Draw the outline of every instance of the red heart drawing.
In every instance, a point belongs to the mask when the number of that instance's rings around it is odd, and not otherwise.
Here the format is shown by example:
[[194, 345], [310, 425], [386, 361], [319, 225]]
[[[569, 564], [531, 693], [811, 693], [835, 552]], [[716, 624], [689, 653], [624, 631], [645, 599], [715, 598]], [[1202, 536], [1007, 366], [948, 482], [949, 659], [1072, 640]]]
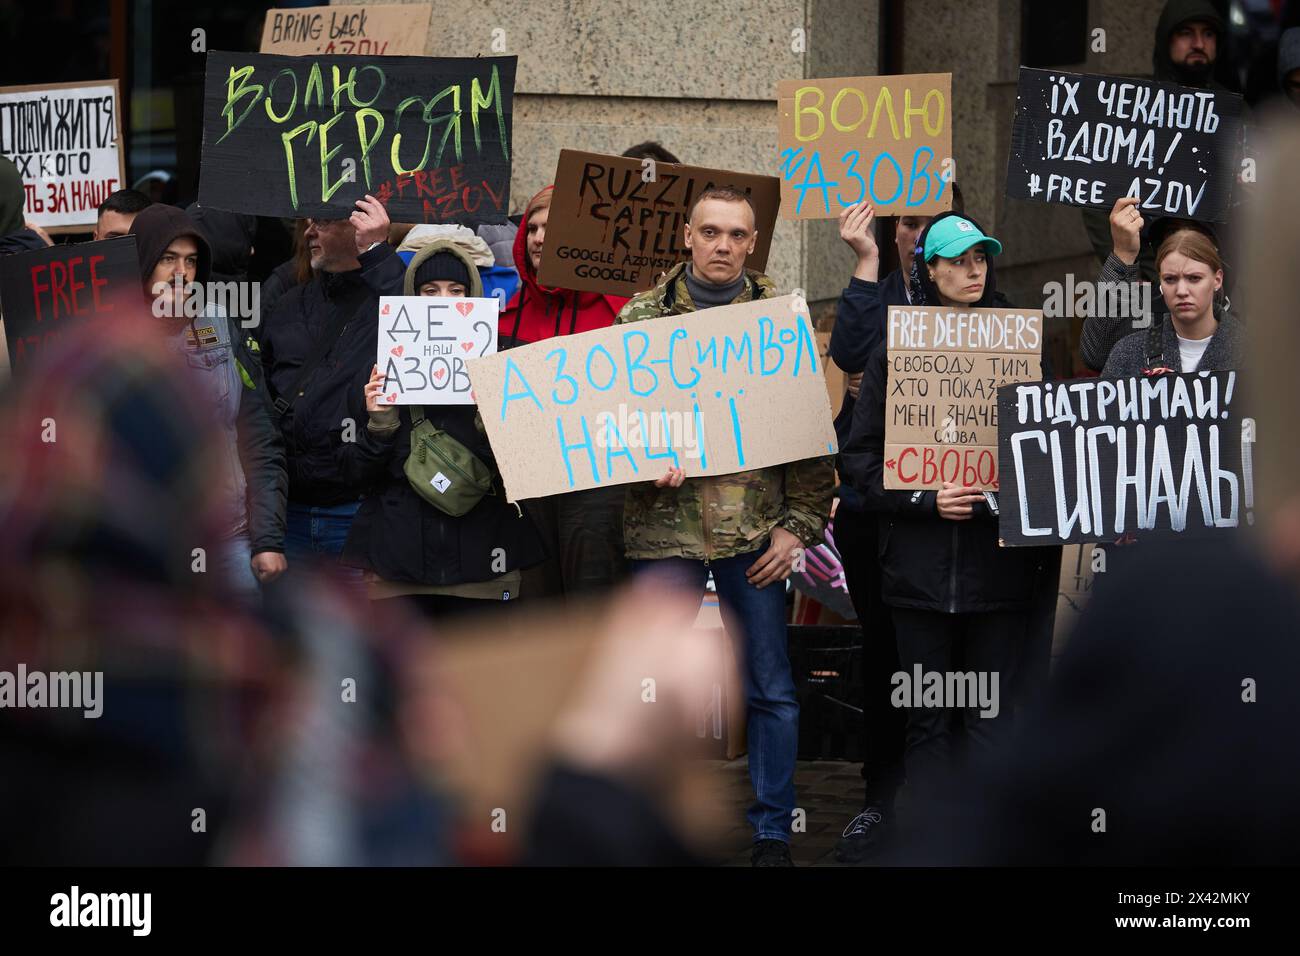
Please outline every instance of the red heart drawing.
[[404, 349], [404, 345], [400, 345], [396, 347], [393, 347], [390, 351], [391, 355], [402, 356]]
[[381, 311], [381, 315], [388, 315], [390, 311], [390, 305], [385, 305]]
[[456, 303], [455, 307], [462, 316], [468, 316], [472, 311], [474, 307], [474, 303], [469, 301], [462, 301]]
[[386, 397], [386, 401], [391, 404], [395, 402], [397, 397], [397, 393], [391, 393]]
[[461, 343], [461, 346], [464, 351], [469, 352], [473, 346], [473, 342], [466, 341]]
[[440, 369], [434, 370], [433, 374], [436, 379], [440, 381], [442, 380], [446, 373], [445, 369]]

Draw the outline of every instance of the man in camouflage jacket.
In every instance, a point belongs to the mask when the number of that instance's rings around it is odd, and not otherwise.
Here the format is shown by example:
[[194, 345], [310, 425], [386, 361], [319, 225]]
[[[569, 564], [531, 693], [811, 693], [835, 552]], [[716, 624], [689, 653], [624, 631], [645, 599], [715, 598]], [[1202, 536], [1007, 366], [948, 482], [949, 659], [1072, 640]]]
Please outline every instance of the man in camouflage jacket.
[[[755, 831], [754, 865], [790, 865], [788, 842], [795, 803], [794, 778], [798, 730], [798, 707], [787, 652], [784, 584], [806, 548], [820, 542], [830, 509], [834, 484], [833, 458], [829, 456], [722, 476], [687, 478], [682, 468], [671, 468], [660, 480], [628, 486], [624, 523], [626, 553], [636, 572], [653, 571], [701, 592], [711, 570], [720, 600], [743, 629], [747, 678], [749, 766], [756, 799], [747, 816]], [[618, 315], [620, 324], [775, 296], [775, 286], [768, 277], [743, 267], [756, 239], [754, 210], [744, 194], [725, 187], [706, 190], [697, 198], [684, 234], [693, 259], [670, 270], [656, 287], [631, 299]]]

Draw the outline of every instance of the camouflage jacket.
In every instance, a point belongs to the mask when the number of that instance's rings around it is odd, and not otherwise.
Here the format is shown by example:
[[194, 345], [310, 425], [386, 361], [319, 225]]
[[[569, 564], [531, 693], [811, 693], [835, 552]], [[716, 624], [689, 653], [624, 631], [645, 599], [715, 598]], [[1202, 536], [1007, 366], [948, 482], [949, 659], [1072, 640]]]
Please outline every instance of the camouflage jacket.
[[[820, 541], [829, 515], [834, 485], [833, 457], [827, 456], [733, 474], [687, 479], [680, 488], [656, 488], [652, 481], [628, 485], [624, 520], [625, 550], [629, 559], [655, 559], [673, 557], [708, 560], [737, 556], [757, 549], [776, 525], [796, 535], [806, 548]], [[696, 311], [685, 281], [685, 262], [671, 269], [655, 287], [634, 297], [624, 306], [615, 322], [619, 324]], [[735, 303], [776, 296], [776, 289], [769, 277], [746, 269], [746, 283]]]

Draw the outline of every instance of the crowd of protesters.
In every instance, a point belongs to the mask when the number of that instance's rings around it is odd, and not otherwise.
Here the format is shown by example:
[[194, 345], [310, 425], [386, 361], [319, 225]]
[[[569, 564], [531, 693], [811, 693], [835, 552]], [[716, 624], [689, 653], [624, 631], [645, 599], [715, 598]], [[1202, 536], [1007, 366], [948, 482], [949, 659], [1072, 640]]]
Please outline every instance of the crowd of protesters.
[[[856, 263], [838, 303], [829, 354], [849, 378], [836, 427], [840, 455], [710, 478], [674, 467], [654, 480], [512, 503], [475, 406], [392, 406], [379, 401], [384, 378], [375, 363], [375, 323], [381, 295], [480, 297], [491, 282], [510, 291], [497, 329], [502, 350], [659, 316], [684, 315], [781, 294], [771, 278], [746, 266], [759, 228], [747, 195], [722, 184], [695, 197], [683, 238], [690, 256], [633, 298], [543, 286], [538, 277], [553, 186], [529, 198], [516, 225], [402, 227], [369, 195], [347, 216], [286, 223], [192, 206], [186, 211], [126, 188], [102, 204], [93, 238], [136, 237], [143, 295], [158, 323], [128, 340], [59, 356], [45, 378], [63, 383], [59, 427], [97, 447], [83, 461], [61, 441], [57, 452], [30, 441], [32, 398], [18, 391], [6, 406], [6, 496], [0, 516], [0, 618], [11, 634], [44, 635], [82, 625], [126, 656], [165, 644], [165, 667], [139, 678], [126, 666], [110, 677], [139, 703], [90, 734], [53, 724], [21, 737], [0, 722], [0, 760], [26, 768], [33, 787], [67, 788], [73, 775], [46, 753], [111, 748], [85, 766], [115, 797], [95, 805], [64, 845], [12, 843], [10, 852], [76, 860], [75, 844], [120, 811], [141, 822], [163, 813], [173, 796], [222, 820], [242, 796], [229, 781], [256, 728], [228, 712], [246, 706], [259, 722], [292, 708], [283, 748], [293, 767], [236, 814], [224, 840], [145, 848], [153, 861], [315, 862], [455, 862], [443, 807], [424, 792], [401, 754], [403, 631], [463, 622], [494, 629], [544, 598], [580, 599], [635, 585], [619, 620], [659, 637], [644, 666], [682, 669], [694, 604], [653, 600], [653, 588], [700, 597], [710, 577], [737, 636], [746, 700], [754, 866], [790, 865], [799, 707], [787, 647], [787, 579], [832, 521], [864, 647], [864, 799], [836, 848], [842, 862], [875, 860], [888, 849], [934, 850], [933, 830], [943, 829], [969, 860], [1051, 856], [1028, 835], [992, 850], [951, 823], [981, 824], [953, 799], [1014, 749], [1014, 732], [1042, 695], [1067, 747], [1087, 748], [1056, 693], [1041, 695], [1050, 648], [1060, 549], [999, 547], [997, 493], [955, 484], [917, 493], [884, 489], [888, 307], [1012, 307], [996, 284], [1003, 244], [963, 210], [970, 197], [953, 188], [953, 211], [894, 223], [899, 268], [882, 277], [875, 211], [865, 202], [843, 210], [838, 228]], [[1227, 290], [1243, 263], [1240, 231], [1189, 220], [1146, 221], [1131, 198], [1082, 215], [1105, 281], [1150, 281], [1156, 294], [1147, 325], [1128, 316], [1089, 316], [1077, 347], [1087, 366], [1111, 377], [1242, 368], [1256, 324], [1235, 312]], [[586, 761], [583, 748], [602, 713], [590, 700], [569, 727], [538, 799], [531, 862], [689, 862], [695, 858], [619, 769], [648, 750], [640, 714], [613, 719], [600, 742], [619, 756]], [[1157, 79], [1215, 89], [1215, 54], [1226, 26], [1210, 2], [1170, 0], [1159, 22], [1153, 58]], [[999, 673], [1003, 712], [891, 706], [891, 675], [914, 670]], [[453, 514], [409, 481], [405, 463], [435, 435], [452, 440], [482, 474], [483, 494]], [[0, 160], [0, 255], [45, 247], [51, 238], [23, 221], [23, 184], [11, 162]], [[184, 290], [212, 279], [261, 282], [259, 321], [246, 324], [211, 305], [187, 317]], [[206, 742], [181, 685], [197, 657], [215, 674], [209, 716], [231, 736]], [[339, 674], [370, 673], [389, 688], [373, 713], [334, 715]], [[1287, 31], [1278, 45], [1277, 89], [1300, 108], [1300, 30]], [[330, 693], [278, 698], [266, 676], [293, 665], [329, 685]], [[51, 822], [73, 813], [30, 794], [0, 801], [0, 816]], [[204, 588], [188, 576], [192, 541], [210, 541]], [[68, 560], [85, 571], [66, 602], [50, 597]], [[1006, 831], [1016, 815], [988, 791], [979, 804]], [[676, 163], [658, 143], [640, 143], [624, 155]], [[1034, 772], [1023, 760], [998, 779], [1004, 788]], [[1264, 589], [1282, 619], [1295, 613], [1282, 591]], [[897, 798], [905, 785], [908, 823], [899, 827]], [[143, 726], [170, 728], [144, 747]], [[1141, 608], [1159, 585], [1128, 596]]]

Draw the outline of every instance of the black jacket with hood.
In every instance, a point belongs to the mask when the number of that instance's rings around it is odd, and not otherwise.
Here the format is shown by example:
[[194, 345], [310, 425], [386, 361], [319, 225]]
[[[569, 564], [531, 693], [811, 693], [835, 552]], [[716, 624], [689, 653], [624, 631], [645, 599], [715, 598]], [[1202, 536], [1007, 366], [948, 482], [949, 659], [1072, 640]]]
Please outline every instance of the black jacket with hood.
[[[506, 572], [530, 567], [545, 558], [544, 544], [531, 519], [507, 501], [491, 448], [474, 405], [425, 406], [427, 420], [456, 439], [492, 469], [495, 488], [462, 517], [452, 517], [425, 501], [412, 487], [403, 470], [410, 451], [411, 409], [405, 405], [399, 409], [399, 428], [387, 434], [372, 432], [365, 424], [368, 420], [363, 392], [371, 370], [369, 364], [350, 384], [348, 415], [358, 424], [355, 441], [335, 443], [339, 471], [345, 480], [368, 491], [352, 526], [341, 556], [342, 563], [370, 570], [385, 581], [440, 586], [489, 581]], [[483, 296], [481, 278], [469, 254], [452, 239], [437, 239], [412, 257], [400, 288], [376, 286], [378, 293], [415, 295], [414, 279], [417, 269], [428, 257], [450, 251], [465, 263], [470, 279], [470, 298]], [[393, 250], [383, 246], [382, 254], [400, 262]], [[372, 333], [370, 357], [374, 358], [375, 337]]]
[[[256, 342], [235, 318], [227, 316], [229, 338], [244, 386], [240, 396], [236, 439], [247, 489], [247, 516], [252, 553], [284, 551], [287, 482], [284, 447], [280, 435], [273, 422]], [[130, 232], [136, 239], [146, 299], [153, 300], [149, 284], [153, 270], [171, 242], [179, 236], [192, 236], [197, 245], [199, 259], [195, 281], [201, 284], [209, 280], [211, 269], [211, 251], [205, 237], [186, 213], [176, 207], [156, 203], [135, 216]]]
[[[1230, 60], [1227, 47], [1229, 36], [1225, 22], [1211, 0], [1168, 0], [1158, 19], [1152, 53], [1153, 80], [1210, 90], [1219, 93], [1233, 92], [1218, 79], [1226, 74]], [[1216, 61], [1205, 73], [1189, 71], [1173, 63], [1169, 54], [1170, 39], [1177, 28], [1192, 21], [1201, 21], [1212, 25], [1217, 33]], [[1090, 208], [1082, 211], [1084, 225], [1098, 262], [1104, 264], [1113, 249], [1109, 223], [1109, 210]], [[1143, 280], [1156, 283], [1158, 289], [1154, 259], [1155, 249], [1145, 234], [1139, 250], [1138, 269]], [[1246, 122], [1249, 116], [1243, 103], [1242, 122]]]
[[[403, 264], [384, 244], [359, 256], [361, 268], [345, 272], [317, 272], [310, 281], [289, 288], [279, 299], [271, 315], [263, 315], [261, 354], [272, 401], [292, 402], [278, 420], [287, 450], [290, 502], [309, 506], [333, 506], [358, 501], [363, 489], [339, 471], [335, 448], [344, 418], [348, 416], [353, 382], [361, 375], [367, 375], [376, 358], [378, 295], [373, 288], [385, 288], [400, 280]], [[335, 320], [345, 323], [324, 356], [295, 395], [290, 395], [318, 338], [326, 334]], [[388, 277], [369, 284], [364, 274], [377, 271]], [[365, 416], [354, 420], [364, 429]]]
[[25, 227], [25, 192], [21, 175], [13, 162], [6, 157], [0, 155], [0, 256], [46, 247], [47, 243], [38, 233]]
[[[882, 569], [882, 598], [889, 606], [949, 613], [965, 613], [1028, 609], [1041, 583], [1039, 579], [1056, 567], [1052, 548], [999, 548], [998, 519], [983, 500], [976, 503], [972, 518], [954, 522], [938, 515], [935, 491], [886, 491], [883, 486], [887, 373], [887, 342], [881, 340], [867, 362], [847, 441], [841, 447], [839, 461], [842, 479], [861, 496], [863, 509], [880, 515], [878, 551]], [[912, 269], [912, 302], [919, 305], [939, 301], [918, 255]], [[984, 294], [978, 306], [1008, 308], [1011, 304], [997, 291], [993, 265], [990, 259]], [[930, 223], [951, 215], [946, 212]], [[921, 236], [922, 245], [930, 227]]]

